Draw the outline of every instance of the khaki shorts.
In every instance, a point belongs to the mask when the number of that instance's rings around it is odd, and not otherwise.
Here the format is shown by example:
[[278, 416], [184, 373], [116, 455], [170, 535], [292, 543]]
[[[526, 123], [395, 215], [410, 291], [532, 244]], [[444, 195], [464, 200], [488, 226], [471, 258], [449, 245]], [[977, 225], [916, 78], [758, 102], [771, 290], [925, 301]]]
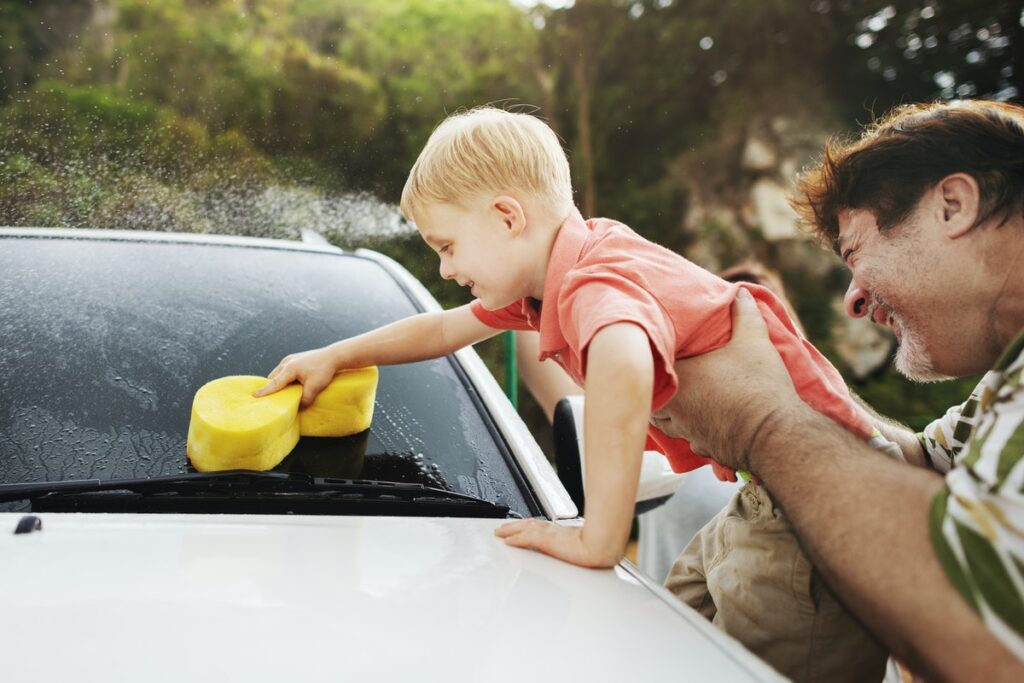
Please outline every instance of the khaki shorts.
[[885, 673], [887, 652], [834, 597], [806, 557], [781, 510], [776, 509], [764, 488], [749, 482], [690, 542], [673, 565], [664, 585], [673, 593], [787, 677], [798, 682], [810, 681], [847, 682], [881, 681]]

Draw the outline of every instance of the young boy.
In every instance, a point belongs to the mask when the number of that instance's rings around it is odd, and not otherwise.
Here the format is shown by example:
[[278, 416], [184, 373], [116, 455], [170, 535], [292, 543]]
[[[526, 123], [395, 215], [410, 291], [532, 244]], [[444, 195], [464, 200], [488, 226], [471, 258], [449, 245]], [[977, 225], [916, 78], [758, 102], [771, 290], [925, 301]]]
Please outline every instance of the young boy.
[[[555, 133], [535, 117], [482, 107], [447, 119], [434, 132], [411, 171], [402, 195], [401, 208], [439, 257], [441, 275], [471, 289], [475, 302], [452, 310], [418, 315], [330, 346], [285, 357], [256, 396], [274, 392], [297, 380], [304, 385], [303, 404], [307, 405], [338, 371], [346, 368], [403, 363], [439, 357], [507, 330], [534, 329], [540, 332], [541, 359], [554, 358], [585, 391], [585, 418], [587, 514], [583, 526], [562, 526], [534, 519], [504, 524], [495, 531], [510, 545], [534, 549], [584, 567], [611, 567], [620, 560], [630, 529], [642, 455], [649, 436], [678, 472], [712, 464], [720, 478], [736, 479], [734, 474], [693, 453], [685, 440], [668, 438], [649, 422], [653, 411], [665, 405], [677, 391], [674, 359], [705, 353], [723, 345], [730, 338], [731, 306], [739, 285], [728, 283], [668, 250], [647, 241], [622, 224], [602, 218], [585, 222], [573, 205], [569, 165]], [[780, 302], [764, 287], [744, 285], [756, 300], [797, 389], [806, 402], [868, 440], [874, 431], [868, 415], [852, 401], [838, 373], [795, 329]]]

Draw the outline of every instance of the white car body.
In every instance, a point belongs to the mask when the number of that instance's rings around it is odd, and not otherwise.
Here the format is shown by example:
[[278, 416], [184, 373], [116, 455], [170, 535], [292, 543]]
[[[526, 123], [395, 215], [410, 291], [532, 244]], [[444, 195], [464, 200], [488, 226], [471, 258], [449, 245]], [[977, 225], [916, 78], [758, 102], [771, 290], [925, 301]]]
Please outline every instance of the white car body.
[[[428, 681], [602, 681], [675, 679], [724, 682], [782, 680], [777, 673], [624, 561], [610, 570], [585, 570], [534, 552], [510, 548], [492, 534], [502, 520], [347, 516], [77, 513], [39, 512], [40, 530], [14, 535], [21, 513], [0, 513], [0, 650], [4, 680], [147, 681], [417, 680]], [[535, 441], [473, 349], [456, 354], [502, 432], [547, 518], [566, 524], [580, 524], [575, 507]], [[69, 231], [0, 230], [0, 235], [72, 235], [77, 239], [171, 240], [236, 242], [245, 238]], [[414, 278], [387, 257], [371, 255], [402, 279], [428, 309], [438, 305]], [[286, 242], [288, 249], [328, 249]]]

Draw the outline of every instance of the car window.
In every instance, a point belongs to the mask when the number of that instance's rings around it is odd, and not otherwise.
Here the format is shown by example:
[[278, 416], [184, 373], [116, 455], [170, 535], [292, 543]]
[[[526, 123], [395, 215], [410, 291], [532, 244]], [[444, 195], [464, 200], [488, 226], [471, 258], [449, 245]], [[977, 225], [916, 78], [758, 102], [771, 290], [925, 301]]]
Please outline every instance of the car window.
[[[418, 312], [409, 297], [380, 264], [359, 256], [234, 246], [133, 241], [0, 238], [0, 483], [92, 478], [115, 479], [177, 474], [191, 470], [184, 452], [193, 393], [206, 381], [232, 374], [265, 375], [287, 354], [324, 345]], [[367, 433], [341, 439], [305, 438], [277, 469], [338, 477], [421, 483], [485, 498], [525, 515], [529, 508], [490, 425], [450, 359], [381, 368], [373, 422]]]

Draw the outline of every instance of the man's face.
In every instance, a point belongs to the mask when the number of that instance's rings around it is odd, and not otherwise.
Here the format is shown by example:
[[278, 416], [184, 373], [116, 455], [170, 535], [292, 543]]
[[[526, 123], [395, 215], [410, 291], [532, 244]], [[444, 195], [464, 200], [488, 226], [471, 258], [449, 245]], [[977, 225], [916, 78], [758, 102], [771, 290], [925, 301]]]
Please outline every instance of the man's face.
[[[958, 368], [958, 349], [965, 341], [963, 330], [957, 329], [962, 319], [957, 310], [956, 292], [951, 289], [957, 274], [951, 273], [936, 230], [929, 225], [927, 211], [916, 211], [901, 224], [881, 233], [874, 214], [864, 209], [845, 210], [839, 217], [840, 254], [854, 275], [844, 300], [846, 313], [854, 318], [868, 316], [876, 323], [890, 329], [899, 341], [895, 362], [898, 371], [916, 381], [939, 381], [955, 374]], [[970, 269], [970, 263], [960, 265]]]

